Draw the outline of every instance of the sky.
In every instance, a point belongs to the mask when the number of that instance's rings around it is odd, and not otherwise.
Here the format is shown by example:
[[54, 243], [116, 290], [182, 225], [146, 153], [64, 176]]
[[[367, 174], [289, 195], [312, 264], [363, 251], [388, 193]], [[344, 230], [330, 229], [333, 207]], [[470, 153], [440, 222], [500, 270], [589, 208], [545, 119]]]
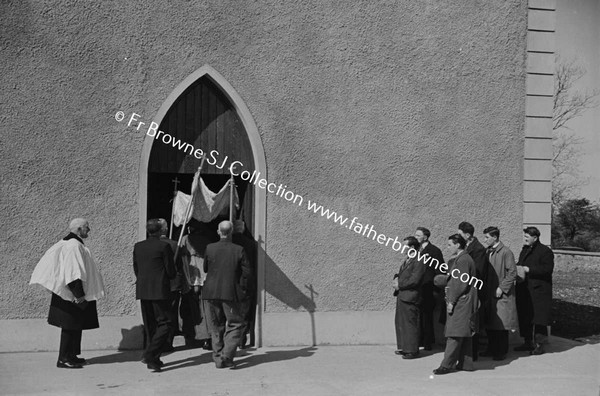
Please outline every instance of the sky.
[[[556, 48], [561, 57], [574, 58], [587, 70], [587, 74], [575, 85], [578, 90], [593, 89], [600, 90], [600, 0], [557, 0], [556, 17]], [[581, 146], [582, 156], [580, 162], [581, 176], [590, 178], [589, 184], [582, 187], [580, 192], [581, 196], [600, 203], [600, 106], [584, 113], [578, 118], [571, 121], [568, 127], [585, 141]]]

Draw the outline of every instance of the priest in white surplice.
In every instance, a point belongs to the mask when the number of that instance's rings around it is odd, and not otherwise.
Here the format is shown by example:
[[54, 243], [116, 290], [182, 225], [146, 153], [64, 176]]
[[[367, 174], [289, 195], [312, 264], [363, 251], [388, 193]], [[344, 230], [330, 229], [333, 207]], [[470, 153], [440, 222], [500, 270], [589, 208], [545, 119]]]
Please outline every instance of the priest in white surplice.
[[88, 220], [78, 218], [71, 221], [69, 227], [70, 233], [63, 239], [48, 249], [35, 268], [29, 284], [39, 284], [52, 293], [50, 308], [48, 318], [48, 323], [61, 328], [61, 336], [57, 366], [61, 368], [81, 368], [85, 363], [85, 359], [77, 357], [81, 352], [81, 342], [82, 330], [99, 328], [96, 304], [96, 300], [105, 296], [103, 280], [96, 264], [88, 248], [84, 246], [83, 239], [87, 238], [90, 231]]

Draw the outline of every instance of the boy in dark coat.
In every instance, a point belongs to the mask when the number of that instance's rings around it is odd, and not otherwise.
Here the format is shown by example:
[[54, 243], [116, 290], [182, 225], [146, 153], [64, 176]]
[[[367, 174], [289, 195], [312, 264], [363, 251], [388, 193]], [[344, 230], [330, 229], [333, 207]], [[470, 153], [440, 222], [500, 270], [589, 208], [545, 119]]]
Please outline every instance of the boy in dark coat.
[[544, 345], [548, 340], [548, 334], [547, 327], [551, 322], [552, 284], [552, 275], [554, 264], [554, 255], [551, 249], [539, 242], [540, 232], [536, 227], [528, 227], [523, 230], [525, 245], [521, 251], [517, 265], [518, 272], [525, 275], [525, 280], [517, 284], [516, 291], [516, 301], [519, 320], [520, 333], [525, 341], [523, 345], [514, 348], [515, 351], [525, 351], [529, 350], [531, 355], [539, 355], [545, 352]]

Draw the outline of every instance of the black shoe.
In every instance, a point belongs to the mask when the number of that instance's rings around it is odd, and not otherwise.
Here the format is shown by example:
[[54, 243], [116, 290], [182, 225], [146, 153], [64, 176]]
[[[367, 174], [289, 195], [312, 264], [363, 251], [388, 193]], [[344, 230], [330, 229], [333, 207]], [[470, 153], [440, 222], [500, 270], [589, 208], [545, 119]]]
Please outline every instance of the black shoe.
[[432, 346], [433, 345], [426, 345], [422, 348], [427, 351], [431, 351], [433, 349]]
[[[157, 365], [161, 367], [163, 367], [164, 366], [164, 362], [159, 359], [157, 359], [150, 363], [152, 363]], [[149, 364], [149, 361], [148, 361], [144, 358], [140, 361], [144, 364]]]
[[502, 361], [506, 359], [506, 355], [494, 355], [492, 359], [495, 361]]
[[72, 362], [77, 363], [83, 365], [85, 365], [87, 363], [86, 359], [77, 357], [78, 356], [74, 356], [69, 359]]
[[172, 346], [174, 345], [167, 345], [163, 347], [162, 352], [172, 352], [176, 349]]
[[480, 357], [490, 357], [494, 356], [492, 352], [488, 350], [486, 350], [480, 353], [479, 354]]
[[154, 371], [155, 372], [161, 372], [161, 365], [157, 362], [151, 362], [147, 363], [147, 368]]
[[515, 351], [532, 351], [535, 349], [535, 345], [534, 345], [530, 342], [526, 342], [521, 345], [514, 348], [512, 349]]
[[221, 361], [215, 362], [216, 368], [220, 369], [225, 368], [234, 368], [234, 364], [232, 360], [230, 359], [222, 359]]
[[419, 352], [415, 352], [417, 353], [407, 353], [403, 354], [402, 358], [405, 359], [414, 359], [419, 357]]
[[437, 375], [441, 375], [451, 373], [455, 371], [454, 369], [442, 367], [436, 368], [438, 369], [433, 370], [433, 373]]
[[233, 360], [229, 359], [224, 359], [222, 363], [224, 369], [225, 368], [234, 368], [235, 365], [234, 364]]
[[185, 340], [185, 344], [186, 348], [199, 348], [204, 346], [204, 342], [192, 338], [188, 338]]
[[407, 354], [408, 353], [401, 350], [396, 350], [394, 353], [397, 355], [401, 355], [403, 356]]
[[57, 362], [56, 366], [59, 368], [63, 368], [76, 369], [83, 368], [83, 366], [81, 364], [67, 360], [60, 360], [60, 358]]
[[536, 344], [535, 348], [534, 349], [530, 351], [530, 355], [541, 355], [545, 353], [545, 350], [543, 344]]

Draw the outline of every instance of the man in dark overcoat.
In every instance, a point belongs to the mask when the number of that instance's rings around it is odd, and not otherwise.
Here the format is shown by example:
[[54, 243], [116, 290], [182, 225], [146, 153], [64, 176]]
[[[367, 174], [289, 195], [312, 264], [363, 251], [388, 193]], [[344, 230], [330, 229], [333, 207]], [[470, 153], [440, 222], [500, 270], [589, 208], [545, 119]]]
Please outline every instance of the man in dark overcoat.
[[394, 286], [397, 299], [396, 304], [395, 321], [395, 325], [397, 344], [397, 349], [395, 353], [401, 355], [403, 359], [412, 359], [419, 356], [420, 317], [420, 311], [419, 306], [422, 301], [421, 295], [422, 291], [422, 284], [425, 274], [426, 266], [418, 260], [417, 256], [420, 245], [416, 238], [411, 236], [404, 239], [404, 243], [409, 249], [407, 253], [407, 257], [400, 266], [399, 271], [394, 277]]
[[457, 370], [474, 371], [471, 336], [478, 327], [477, 318], [478, 298], [476, 288], [460, 279], [466, 274], [471, 280], [476, 274], [474, 261], [465, 251], [466, 241], [457, 233], [448, 238], [447, 248], [451, 256], [449, 261], [446, 290], [446, 307], [447, 317], [445, 330], [446, 346], [443, 359], [439, 367], [432, 372], [438, 375], [446, 374]]
[[421, 262], [425, 269], [425, 275], [423, 280], [421, 296], [423, 300], [419, 306], [420, 312], [420, 339], [419, 343], [423, 346], [425, 350], [431, 350], [432, 346], [435, 342], [433, 315], [436, 299], [434, 293], [435, 288], [433, 282], [436, 272], [436, 264], [432, 264], [432, 260], [436, 260], [440, 264], [444, 263], [444, 259], [441, 250], [430, 242], [431, 233], [426, 227], [416, 227], [415, 237], [420, 244], [420, 249], [421, 257], [425, 256], [429, 256], [428, 264]]
[[234, 366], [233, 360], [246, 324], [245, 316], [249, 299], [248, 285], [253, 275], [243, 247], [232, 243], [233, 224], [229, 221], [223, 221], [218, 225], [219, 242], [207, 245], [205, 253], [204, 268], [206, 275], [201, 298], [207, 302], [208, 314], [208, 323], [212, 339], [213, 359], [217, 368], [230, 368]]
[[[458, 229], [458, 233], [465, 239], [467, 244], [465, 252], [473, 259], [475, 266], [477, 278], [484, 281], [482, 288], [477, 290], [478, 298], [481, 303], [478, 313], [480, 317], [479, 325], [483, 325], [486, 316], [485, 305], [488, 295], [487, 284], [486, 280], [489, 272], [489, 263], [486, 256], [486, 249], [478, 240], [474, 235], [475, 230], [473, 225], [465, 221], [459, 224]], [[474, 361], [478, 360], [479, 348], [479, 332], [484, 329], [481, 328], [476, 330], [476, 333], [472, 336], [473, 358]]]
[[170, 282], [176, 275], [176, 270], [173, 259], [174, 253], [169, 243], [160, 238], [162, 227], [159, 219], [149, 219], [146, 226], [149, 237], [145, 241], [135, 243], [133, 255], [133, 267], [136, 278], [136, 299], [140, 300], [142, 315], [146, 337], [147, 346], [144, 355], [143, 362], [147, 364], [148, 368], [154, 371], [160, 371], [163, 364], [159, 357], [165, 349], [174, 318], [171, 313], [173, 295]]
[[551, 322], [552, 286], [552, 276], [554, 265], [554, 254], [550, 248], [539, 242], [540, 232], [536, 227], [528, 227], [523, 230], [525, 245], [521, 251], [517, 265], [517, 270], [524, 275], [524, 281], [517, 283], [516, 292], [516, 301], [519, 320], [520, 333], [524, 340], [524, 344], [514, 348], [517, 352], [529, 350], [531, 355], [539, 355], [545, 352], [544, 346], [548, 341], [548, 332], [547, 327]]

